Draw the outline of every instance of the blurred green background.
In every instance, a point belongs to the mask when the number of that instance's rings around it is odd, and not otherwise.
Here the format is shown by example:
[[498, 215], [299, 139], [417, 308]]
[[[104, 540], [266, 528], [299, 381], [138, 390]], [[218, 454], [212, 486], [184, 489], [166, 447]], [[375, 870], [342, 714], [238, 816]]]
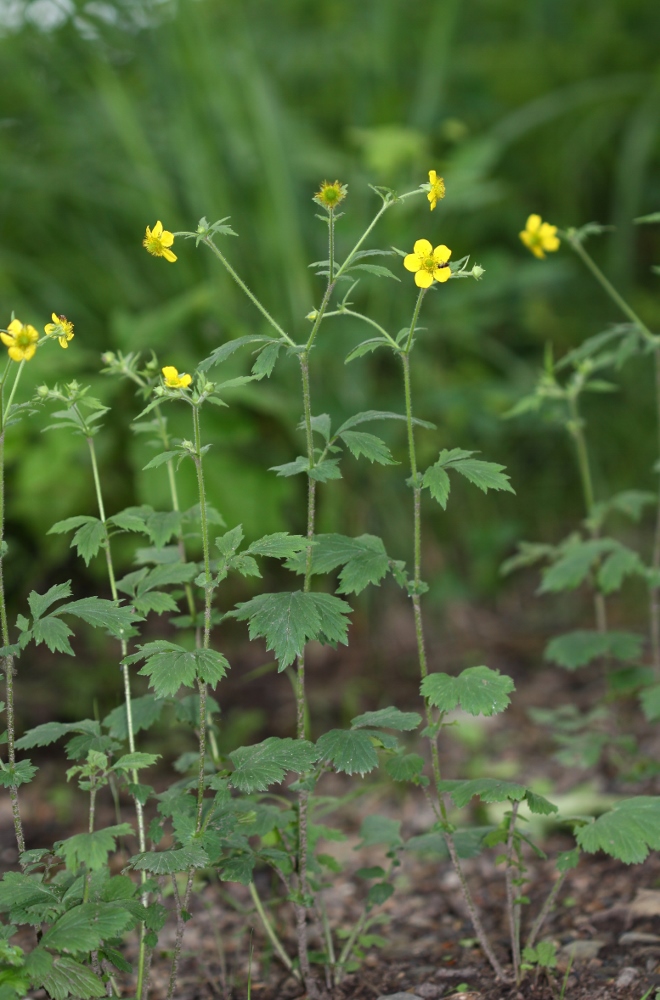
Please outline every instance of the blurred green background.
[[[310, 198], [323, 178], [349, 183], [346, 213], [338, 225], [338, 253], [352, 245], [379, 205], [368, 182], [406, 190], [424, 181], [431, 166], [446, 177], [447, 197], [431, 216], [424, 197], [391, 209], [370, 245], [408, 249], [420, 236], [451, 246], [454, 259], [467, 254], [487, 268], [483, 282], [455, 282], [428, 298], [415, 366], [416, 411], [440, 429], [420, 434], [421, 462], [433, 460], [439, 447], [467, 447], [509, 467], [517, 498], [461, 488], [446, 514], [429, 508], [428, 560], [435, 572], [431, 598], [439, 606], [452, 597], [491, 601], [502, 586], [497, 567], [520, 537], [557, 541], [582, 513], [574, 456], [562, 432], [533, 417], [504, 422], [501, 415], [533, 385], [548, 340], [558, 355], [620, 318], [566, 248], [542, 263], [526, 252], [517, 235], [532, 211], [563, 227], [595, 220], [617, 227], [593, 244], [593, 254], [652, 327], [660, 328], [658, 281], [649, 268], [660, 260], [658, 228], [633, 226], [632, 218], [660, 208], [660, 11], [657, 0], [418, 0], [326, 0], [321, 5], [302, 0], [0, 0], [0, 300], [6, 323], [11, 312], [41, 328], [54, 309], [76, 322], [70, 351], [41, 350], [30, 364], [21, 387], [78, 377], [112, 408], [99, 439], [108, 513], [134, 502], [167, 503], [165, 472], [141, 473], [149, 454], [128, 429], [139, 406], [129, 385], [99, 375], [102, 350], [155, 350], [162, 361], [188, 371], [224, 340], [263, 329], [262, 320], [208, 252], [178, 240], [176, 265], [147, 256], [141, 245], [145, 227], [160, 218], [168, 230], [193, 229], [202, 214], [213, 220], [228, 215], [239, 237], [222, 243], [231, 261], [293, 336], [302, 340], [323, 288], [306, 265], [324, 255], [325, 232]], [[242, 520], [247, 536], [304, 526], [303, 480], [280, 480], [266, 470], [300, 453], [298, 369], [291, 358], [280, 361], [271, 379], [233, 392], [231, 408], [207, 415], [205, 429], [214, 446], [206, 465], [212, 501], [230, 526]], [[40, 433], [47, 420], [38, 415], [10, 433], [8, 441], [9, 581], [14, 597], [74, 574], [85, 583], [85, 568], [68, 555], [65, 538], [44, 535], [57, 518], [95, 511], [85, 447], [61, 432]], [[652, 488], [657, 439], [649, 365], [635, 360], [621, 376], [619, 394], [588, 401], [598, 496], [629, 487]], [[366, 332], [347, 320], [328, 320], [312, 361], [314, 409], [338, 420], [367, 407], [402, 410], [400, 371], [382, 352], [344, 366], [345, 355]], [[345, 460], [345, 479], [321, 488], [321, 529], [382, 534], [392, 555], [409, 559], [409, 495], [401, 471]], [[409, 321], [415, 289], [402, 270], [402, 283], [366, 276], [354, 294], [355, 305], [395, 331]], [[402, 427], [383, 428], [394, 451], [405, 461]], [[226, 366], [229, 374], [247, 372], [251, 359], [240, 353]], [[184, 503], [194, 503], [193, 480], [184, 483]], [[88, 574], [104, 579], [101, 561]], [[174, 432], [191, 433], [173, 416]]]

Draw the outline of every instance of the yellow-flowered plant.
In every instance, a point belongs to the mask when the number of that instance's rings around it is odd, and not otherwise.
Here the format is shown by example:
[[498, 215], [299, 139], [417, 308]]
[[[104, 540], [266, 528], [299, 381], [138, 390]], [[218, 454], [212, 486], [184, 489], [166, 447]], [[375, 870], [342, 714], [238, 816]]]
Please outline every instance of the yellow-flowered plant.
[[322, 207], [329, 209], [333, 209], [343, 201], [347, 194], [348, 186], [336, 180], [333, 182], [323, 181], [319, 191], [313, 196], [313, 200]]
[[185, 373], [179, 374], [177, 369], [173, 366], [163, 366], [162, 373], [165, 385], [168, 388], [174, 389], [181, 388], [188, 388], [192, 381], [192, 375]]
[[428, 288], [436, 281], [443, 283], [450, 279], [451, 272], [448, 263], [452, 251], [443, 244], [433, 248], [431, 243], [425, 239], [415, 241], [413, 252], [405, 257], [403, 263], [407, 270], [414, 273], [416, 285], [421, 288]]
[[8, 326], [7, 331], [0, 332], [0, 339], [8, 348], [9, 357], [16, 362], [27, 361], [34, 356], [39, 339], [39, 335], [36, 329], [28, 324], [24, 325], [17, 319], [13, 319]]
[[544, 259], [547, 252], [554, 252], [560, 247], [560, 240], [557, 236], [557, 227], [546, 222], [543, 222], [541, 216], [537, 214], [531, 214], [527, 220], [525, 229], [519, 233], [520, 239], [537, 258]]
[[432, 212], [437, 205], [437, 201], [443, 199], [446, 193], [444, 179], [438, 176], [435, 170], [429, 170], [429, 178], [430, 188], [427, 197], [430, 203], [430, 208]]
[[52, 312], [52, 323], [46, 324], [44, 328], [44, 332], [48, 337], [57, 338], [61, 347], [65, 349], [68, 348], [68, 342], [72, 340], [74, 336], [74, 324], [63, 315], [58, 315]]
[[143, 245], [148, 252], [154, 256], [158, 257], [162, 257], [171, 262], [175, 262], [178, 258], [169, 248], [173, 245], [174, 239], [174, 235], [170, 231], [164, 230], [160, 220], [156, 222], [153, 230], [147, 226]]

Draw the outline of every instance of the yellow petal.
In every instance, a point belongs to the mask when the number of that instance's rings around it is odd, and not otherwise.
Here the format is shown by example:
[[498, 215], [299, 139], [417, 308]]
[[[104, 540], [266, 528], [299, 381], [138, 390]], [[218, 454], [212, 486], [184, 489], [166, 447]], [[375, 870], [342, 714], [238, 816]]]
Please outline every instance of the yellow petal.
[[164, 230], [160, 237], [160, 241], [162, 245], [168, 247], [172, 245], [174, 240], [174, 236], [171, 232]]
[[7, 328], [10, 333], [15, 334], [19, 333], [23, 329], [23, 324], [17, 319], [13, 319], [10, 323]]
[[177, 260], [177, 256], [170, 250], [163, 246], [162, 252], [162, 256], [167, 260], [171, 262], [175, 262]]
[[541, 246], [537, 244], [530, 244], [529, 247], [533, 254], [539, 259], [545, 259], [545, 254]]
[[26, 325], [24, 329], [27, 334], [29, 338], [30, 342], [35, 342], [39, 340], [39, 335], [34, 327], [30, 325]]
[[431, 185], [435, 185], [437, 177], [436, 171], [434, 170], [430, 170], [428, 175], [429, 177], [429, 181]]
[[13, 360], [17, 362], [23, 360], [24, 355], [22, 350], [15, 346], [11, 346], [8, 351], [9, 357]]
[[421, 265], [419, 257], [415, 254], [408, 254], [404, 259], [403, 263], [405, 268], [412, 272], [416, 272], [420, 270]]
[[524, 244], [529, 248], [531, 244], [531, 238], [529, 233], [525, 230], [519, 232], [519, 237]]
[[54, 324], [60, 323], [59, 322], [59, 316], [53, 312], [52, 315], [52, 320]]
[[451, 250], [445, 245], [440, 245], [434, 249], [433, 254], [434, 261], [439, 264], [445, 264], [449, 259], [451, 255]]
[[179, 383], [181, 387], [187, 387], [191, 384], [192, 380], [192, 376], [188, 374], [182, 374], [179, 379]]
[[420, 239], [415, 242], [413, 250], [414, 250], [414, 253], [422, 257], [430, 255], [432, 251], [432, 245], [428, 240], [424, 239]]
[[5, 346], [11, 347], [14, 343], [14, 337], [10, 334], [4, 332], [0, 332], [0, 338]]
[[59, 343], [62, 348], [67, 349], [68, 347], [68, 342], [66, 337], [59, 337], [58, 339]]
[[52, 335], [55, 328], [56, 323], [48, 323], [50, 324], [46, 324], [44, 328], [44, 332], [48, 335]]
[[163, 375], [165, 379], [175, 379], [178, 377], [178, 373], [177, 369], [173, 366], [164, 366], [161, 370]]
[[160, 237], [163, 231], [163, 227], [160, 220], [156, 222], [151, 234], [157, 238], [161, 238]]
[[528, 218], [526, 224], [526, 229], [528, 233], [532, 234], [536, 232], [539, 228], [542, 222], [541, 217], [537, 214], [531, 214]]
[[442, 267], [434, 270], [433, 274], [433, 278], [438, 282], [443, 283], [447, 281], [451, 276], [451, 271], [449, 267]]
[[431, 286], [433, 282], [433, 278], [430, 272], [426, 270], [419, 270], [415, 275], [415, 282], [418, 287], [423, 288], [427, 288]]
[[36, 352], [36, 346], [33, 344], [25, 348], [23, 352], [23, 356], [24, 360], [28, 361], [33, 357]]

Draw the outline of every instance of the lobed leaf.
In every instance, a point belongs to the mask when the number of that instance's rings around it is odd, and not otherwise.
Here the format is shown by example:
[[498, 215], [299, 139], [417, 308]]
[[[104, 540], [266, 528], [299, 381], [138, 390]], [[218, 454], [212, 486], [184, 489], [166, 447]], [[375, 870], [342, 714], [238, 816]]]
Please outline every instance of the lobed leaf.
[[208, 854], [200, 845], [191, 844], [184, 848], [155, 852], [147, 852], [133, 856], [129, 862], [135, 870], [145, 870], [155, 875], [173, 874], [177, 872], [186, 871], [192, 868], [205, 868], [209, 862]]
[[375, 435], [366, 432], [344, 431], [340, 436], [355, 458], [363, 456], [372, 462], [384, 465], [398, 464], [392, 456], [389, 448], [382, 439]]
[[376, 727], [380, 726], [401, 731], [410, 731], [417, 728], [423, 720], [418, 712], [404, 712], [395, 707], [391, 706], [386, 708], [374, 711], [370, 711], [357, 716], [350, 721], [352, 729], [364, 727]]
[[584, 582], [594, 567], [604, 555], [610, 552], [617, 547], [617, 543], [610, 539], [593, 539], [586, 542], [576, 538], [572, 538], [563, 545], [558, 556], [550, 567], [544, 570], [542, 582], [538, 592], [543, 593], [574, 589]]
[[574, 670], [589, 663], [598, 658], [607, 656], [626, 661], [638, 658], [641, 654], [643, 643], [643, 636], [628, 632], [612, 631], [603, 633], [591, 630], [576, 630], [549, 641], [544, 654], [544, 658], [570, 670]]
[[133, 835], [134, 831], [130, 824], [122, 823], [90, 833], [77, 834], [62, 841], [57, 842], [54, 846], [56, 850], [64, 859], [66, 866], [69, 870], [76, 871], [82, 864], [92, 871], [102, 869], [107, 864], [107, 855], [116, 848], [116, 837]]
[[378, 757], [369, 733], [359, 730], [344, 730], [334, 729], [321, 736], [317, 742], [317, 747], [320, 757], [324, 761], [332, 764], [337, 771], [349, 774], [358, 773], [362, 775], [371, 771], [378, 766]]
[[498, 803], [508, 801], [521, 801], [525, 800], [531, 812], [545, 815], [557, 812], [557, 807], [544, 797], [517, 783], [490, 778], [477, 779], [464, 781], [451, 779], [438, 782], [438, 791], [449, 793], [458, 809], [466, 806], [474, 796], [479, 797], [484, 803]]
[[250, 554], [281, 559], [289, 558], [301, 551], [306, 550], [310, 543], [307, 538], [300, 535], [292, 535], [285, 532], [277, 532], [262, 537], [249, 545], [245, 551]]
[[43, 987], [53, 1000], [65, 1000], [70, 996], [82, 1000], [105, 996], [105, 984], [87, 967], [66, 956], [60, 956], [54, 960], [50, 969], [46, 974], [35, 980], [36, 984]]
[[[133, 733], [148, 729], [159, 719], [165, 702], [152, 694], [148, 694], [139, 698], [130, 700]], [[121, 703], [103, 719], [103, 726], [108, 729], [110, 735], [118, 739], [124, 740], [128, 738], [128, 731], [126, 705]]]
[[444, 712], [450, 711], [459, 706], [471, 715], [479, 715], [490, 716], [506, 709], [510, 702], [509, 695], [516, 688], [511, 678], [485, 666], [465, 668], [457, 678], [441, 673], [430, 674], [423, 679], [420, 690], [423, 696], [434, 706]]
[[17, 787], [30, 782], [36, 773], [38, 769], [29, 759], [24, 759], [13, 764], [3, 764], [0, 770], [0, 786], [5, 787]]
[[641, 693], [640, 698], [643, 711], [645, 716], [648, 721], [657, 721], [660, 717], [660, 684], [656, 684], [644, 689]]
[[132, 914], [118, 903], [93, 903], [89, 902], [73, 907], [62, 915], [46, 932], [41, 941], [42, 945], [56, 951], [66, 951], [74, 954], [94, 950], [107, 938], [114, 938], [135, 921]]

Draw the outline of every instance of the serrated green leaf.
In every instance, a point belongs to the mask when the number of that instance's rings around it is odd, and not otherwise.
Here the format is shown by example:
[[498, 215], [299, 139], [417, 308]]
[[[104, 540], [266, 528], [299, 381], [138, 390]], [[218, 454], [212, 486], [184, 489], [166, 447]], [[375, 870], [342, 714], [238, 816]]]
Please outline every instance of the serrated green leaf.
[[76, 515], [59, 521], [52, 525], [47, 534], [57, 534], [66, 533], [75, 529], [87, 523], [98, 521], [98, 518], [86, 515]]
[[273, 342], [266, 345], [259, 353], [251, 369], [253, 375], [259, 377], [270, 377], [276, 363], [281, 346], [280, 342]]
[[150, 612], [161, 614], [168, 612], [177, 612], [179, 609], [177, 603], [171, 595], [158, 592], [151, 592], [142, 597], [133, 599], [133, 606], [138, 613], [145, 616]]
[[640, 698], [643, 711], [647, 721], [652, 722], [660, 719], [660, 684], [656, 684], [644, 689], [641, 693]]
[[392, 456], [389, 448], [382, 439], [375, 435], [366, 432], [344, 431], [340, 436], [355, 458], [363, 456], [372, 462], [384, 465], [398, 464]]
[[368, 264], [364, 263], [359, 263], [353, 265], [347, 269], [344, 273], [348, 274], [357, 270], [360, 271], [364, 271], [380, 277], [388, 277], [398, 281], [402, 280], [388, 268], [381, 265]]
[[224, 678], [230, 667], [229, 663], [224, 655], [212, 649], [197, 649], [194, 653], [197, 671], [197, 675], [202, 682], [209, 684], [212, 688], [216, 686], [219, 681]]
[[626, 661], [637, 659], [641, 654], [643, 643], [643, 636], [628, 632], [611, 631], [603, 633], [590, 630], [576, 630], [551, 640], [544, 653], [544, 658], [570, 670], [574, 670], [589, 663], [598, 658], [605, 656]]
[[81, 864], [93, 871], [103, 868], [107, 862], [107, 856], [110, 852], [115, 850], [117, 837], [133, 835], [133, 828], [127, 823], [122, 823], [91, 833], [78, 834], [59, 842], [54, 845], [56, 850], [64, 859], [66, 866], [69, 870], [75, 871]]
[[373, 846], [384, 845], [390, 848], [398, 847], [402, 843], [400, 833], [401, 821], [375, 814], [369, 814], [363, 819], [360, 829], [361, 843], [357, 846], [361, 849]]
[[67, 604], [56, 609], [50, 617], [66, 614], [71, 614], [82, 619], [91, 626], [105, 628], [115, 637], [122, 638], [131, 633], [134, 622], [142, 620], [129, 606], [121, 606], [112, 601], [101, 599], [95, 596], [91, 596]]
[[371, 338], [361, 343], [351, 350], [344, 360], [346, 364], [369, 353], [371, 353], [382, 347], [391, 347], [390, 341], [383, 337]]
[[55, 951], [67, 951], [73, 954], [90, 951], [97, 948], [106, 938], [114, 938], [134, 922], [133, 916], [118, 903], [94, 903], [88, 902], [72, 908], [65, 913], [47, 930], [42, 939], [42, 945]]
[[230, 779], [232, 785], [245, 793], [250, 794], [255, 791], [263, 791], [273, 784], [282, 782], [286, 774], [290, 771], [302, 773], [310, 769], [318, 758], [319, 752], [310, 741], [287, 738], [270, 737], [262, 742], [253, 746], [239, 748], [229, 755], [235, 767]]
[[105, 538], [105, 528], [102, 521], [95, 517], [87, 516], [76, 516], [57, 522], [52, 526], [48, 533], [65, 533], [72, 530], [77, 529], [71, 541], [71, 547], [75, 547], [88, 566], [91, 559], [98, 551]]
[[604, 555], [616, 548], [617, 543], [610, 539], [594, 539], [587, 541], [572, 539], [562, 547], [559, 555], [552, 565], [543, 571], [542, 583], [538, 593], [556, 592], [567, 589], [574, 589], [586, 580], [592, 569]]
[[149, 677], [157, 697], [166, 697], [174, 694], [183, 686], [192, 687], [197, 676], [197, 665], [194, 651], [189, 651], [178, 645], [164, 640], [158, 640], [140, 646], [140, 651], [126, 658], [123, 662], [130, 664], [145, 658], [145, 665], [137, 672]]
[[339, 459], [331, 458], [333, 459], [326, 459], [318, 463], [311, 468], [308, 468], [308, 474], [311, 479], [320, 482], [326, 482], [332, 480], [341, 479], [342, 477], [339, 467]]
[[598, 585], [603, 592], [608, 594], [620, 589], [625, 577], [632, 575], [645, 575], [645, 566], [637, 553], [621, 544], [614, 551], [607, 555], [599, 569], [597, 575]]
[[435, 500], [440, 504], [443, 509], [446, 509], [448, 496], [450, 491], [450, 479], [445, 469], [438, 465], [434, 465], [427, 469], [422, 478], [422, 486], [428, 488]]
[[288, 477], [302, 473], [307, 473], [309, 469], [309, 459], [305, 456], [299, 456], [293, 461], [277, 466], [269, 467], [269, 471], [275, 471], [278, 476]]
[[501, 491], [515, 492], [509, 481], [510, 477], [502, 471], [506, 467], [490, 462], [470, 458], [452, 462], [450, 467], [470, 481], [485, 493], [491, 489]]
[[[159, 719], [165, 702], [152, 694], [148, 694], [139, 698], [131, 699], [132, 728], [134, 733], [148, 729]], [[103, 726], [108, 729], [110, 736], [122, 740], [128, 739], [128, 731], [126, 707], [123, 703], [110, 712], [103, 720]]]
[[504, 561], [500, 568], [500, 574], [506, 575], [520, 568], [525, 568], [536, 564], [540, 561], [550, 557], [554, 554], [556, 550], [554, 546], [540, 543], [531, 543], [523, 541], [518, 544], [518, 550], [515, 555]]
[[392, 779], [399, 782], [414, 781], [419, 778], [422, 773], [424, 766], [424, 761], [422, 757], [413, 753], [390, 758], [386, 763], [386, 770]]
[[358, 773], [362, 775], [371, 771], [378, 766], [378, 757], [369, 734], [360, 730], [347, 730], [333, 729], [321, 736], [317, 742], [317, 748], [321, 759], [332, 764], [337, 771], [349, 774]]
[[273, 343], [272, 339], [265, 336], [252, 334], [237, 338], [227, 342], [214, 350], [209, 357], [203, 360], [198, 366], [198, 371], [205, 372], [210, 368], [222, 362], [232, 355], [236, 351], [247, 344], [264, 343]]
[[[377, 585], [390, 569], [390, 562], [381, 538], [367, 534], [354, 538], [338, 534], [329, 533], [314, 536], [315, 545], [312, 551], [311, 574], [327, 574], [341, 565], [339, 593], [359, 593], [369, 584]], [[302, 554], [288, 560], [287, 568], [302, 574], [306, 572], [306, 557]]]
[[249, 885], [253, 878], [253, 871], [257, 861], [256, 855], [244, 853], [232, 857], [224, 864], [220, 870], [220, 875], [223, 881], [232, 882], [237, 882], [244, 885]]
[[143, 467], [142, 471], [146, 471], [152, 469], [157, 468], [178, 457], [185, 457], [188, 453], [181, 449], [166, 451], [160, 453], [155, 456]]
[[[367, 410], [359, 413], [347, 419], [338, 429], [335, 433], [335, 437], [339, 437], [346, 431], [365, 422], [390, 419], [406, 421], [407, 419], [406, 415], [388, 411]], [[417, 418], [413, 418], [413, 424], [428, 429], [435, 430], [436, 426], [429, 422]]]
[[200, 845], [190, 844], [185, 848], [156, 852], [147, 852], [136, 855], [130, 859], [130, 863], [135, 870], [145, 870], [157, 875], [171, 874], [182, 871], [186, 871], [192, 868], [205, 868], [209, 862], [209, 858], [206, 852]]
[[292, 557], [297, 553], [306, 549], [309, 545], [308, 539], [301, 535], [292, 535], [285, 532], [277, 532], [262, 537], [249, 545], [245, 551], [250, 554], [281, 559]]
[[580, 856], [580, 851], [578, 847], [571, 850], [562, 852], [557, 855], [556, 862], [556, 866], [559, 872], [565, 872], [575, 868], [579, 862]]
[[162, 755], [140, 752], [131, 752], [120, 757], [112, 767], [111, 770], [115, 771], [122, 770], [126, 771], [142, 769], [154, 765]]
[[366, 712], [352, 719], [351, 728], [374, 727], [381, 727], [393, 729], [397, 731], [410, 731], [417, 728], [423, 720], [418, 712], [404, 712], [395, 707], [391, 706], [380, 710]]
[[367, 904], [370, 906], [380, 905], [387, 901], [394, 893], [394, 887], [389, 883], [376, 883], [370, 887], [367, 896]]
[[47, 609], [56, 601], [64, 599], [71, 595], [71, 582], [67, 581], [66, 583], [54, 585], [45, 594], [40, 595], [33, 591], [28, 595], [28, 602], [32, 616], [35, 620], [40, 619]]
[[145, 515], [144, 509], [132, 507], [118, 512], [107, 519], [107, 523], [126, 531], [147, 534]]
[[17, 749], [29, 749], [37, 746], [41, 747], [49, 745], [62, 737], [71, 733], [87, 733], [93, 735], [99, 735], [100, 731], [98, 723], [92, 720], [83, 720], [79, 722], [66, 724], [57, 722], [44, 723], [27, 731], [15, 744]]
[[465, 668], [458, 677], [440, 673], [430, 674], [422, 680], [421, 693], [430, 703], [444, 712], [451, 711], [459, 705], [465, 711], [473, 715], [491, 716], [505, 710], [510, 702], [509, 693], [516, 689], [511, 678], [485, 666]]
[[10, 911], [16, 909], [24, 910], [30, 907], [41, 907], [44, 912], [51, 911], [59, 905], [61, 894], [52, 886], [41, 881], [41, 875], [28, 875], [21, 872], [7, 872], [0, 882], [0, 911]]
[[576, 834], [577, 843], [584, 850], [591, 853], [601, 850], [627, 864], [644, 862], [650, 850], [660, 850], [660, 797], [640, 796], [620, 801], [610, 810], [591, 823], [580, 828]]
[[94, 998], [105, 996], [105, 984], [87, 967], [66, 956], [60, 956], [54, 960], [50, 969], [37, 985], [42, 986], [53, 1000], [66, 1000], [71, 996], [80, 1000], [90, 1000]]
[[297, 591], [292, 593], [262, 594], [238, 606], [230, 615], [240, 620], [249, 620], [249, 637], [265, 637], [267, 648], [273, 650], [281, 671], [291, 664], [302, 651], [306, 642], [324, 636], [328, 641], [346, 643], [346, 635], [349, 622], [345, 614], [351, 609], [346, 602], [332, 595]]
[[33, 639], [37, 645], [45, 643], [52, 652], [60, 652], [75, 655], [67, 637], [74, 634], [67, 625], [57, 617], [48, 616], [34, 622], [31, 633]]
[[438, 791], [448, 793], [458, 808], [462, 808], [468, 804], [473, 797], [479, 797], [484, 803], [496, 803], [508, 801], [521, 801], [526, 797], [527, 791], [524, 785], [512, 782], [489, 778], [465, 780], [448, 779], [438, 782]]
[[3, 765], [0, 771], [0, 786], [5, 787], [17, 787], [21, 785], [29, 783], [37, 772], [38, 768], [32, 764], [29, 759], [24, 759], [13, 764], [8, 763]]

